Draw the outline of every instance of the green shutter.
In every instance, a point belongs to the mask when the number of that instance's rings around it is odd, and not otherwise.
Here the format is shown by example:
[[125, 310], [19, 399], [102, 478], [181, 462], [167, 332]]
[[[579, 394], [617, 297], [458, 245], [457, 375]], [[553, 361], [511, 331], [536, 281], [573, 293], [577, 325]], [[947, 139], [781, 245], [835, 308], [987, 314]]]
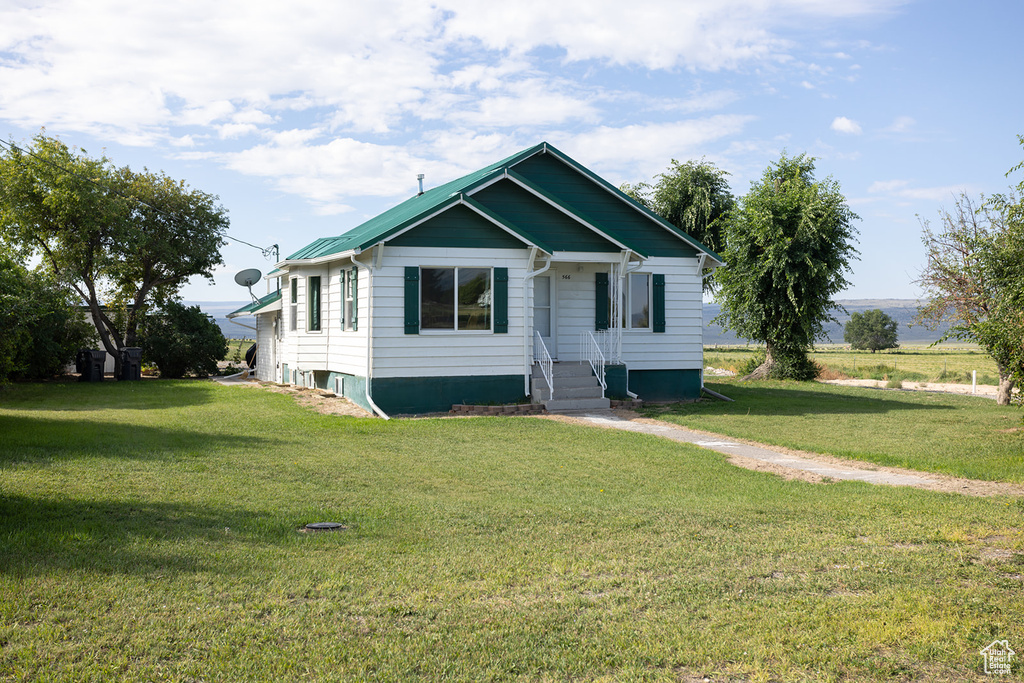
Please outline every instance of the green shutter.
[[340, 307], [340, 329], [344, 331], [346, 323], [345, 318], [347, 283], [349, 271], [346, 269], [340, 270], [340, 284], [341, 288]]
[[508, 333], [508, 268], [502, 267], [495, 267], [494, 271], [493, 297], [494, 333]]
[[419, 267], [405, 267], [405, 334], [418, 334], [419, 330], [419, 284], [420, 272]]
[[320, 286], [321, 278], [318, 276], [313, 276], [309, 278], [309, 299], [308, 303], [309, 313], [309, 331], [320, 331], [321, 327], [321, 291]]
[[608, 273], [596, 272], [595, 289], [595, 330], [605, 330], [609, 328], [609, 277]]
[[358, 269], [354, 267], [350, 270], [351, 284], [352, 302], [351, 319], [351, 329], [355, 332], [358, 328]]
[[664, 333], [666, 330], [665, 287], [665, 276], [662, 274], [652, 274], [653, 296], [652, 327], [653, 333]]

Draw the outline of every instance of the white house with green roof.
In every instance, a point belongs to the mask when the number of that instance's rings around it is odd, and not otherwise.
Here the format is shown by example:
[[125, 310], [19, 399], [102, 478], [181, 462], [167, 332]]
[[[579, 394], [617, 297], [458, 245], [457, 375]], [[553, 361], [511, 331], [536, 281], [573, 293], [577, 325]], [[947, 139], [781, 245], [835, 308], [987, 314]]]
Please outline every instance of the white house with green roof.
[[[723, 264], [720, 257], [551, 145], [543, 143], [466, 176], [417, 195], [339, 236], [321, 238], [285, 258], [268, 277], [279, 282], [281, 288], [231, 315], [256, 315], [258, 332], [257, 378], [330, 389], [377, 413], [414, 413], [447, 410], [455, 403], [511, 403], [530, 393], [554, 407], [601, 405], [593, 402], [564, 403], [583, 394], [577, 385], [593, 382], [602, 398], [635, 395], [650, 401], [695, 398], [700, 392], [702, 364], [702, 280], [707, 271]], [[583, 362], [583, 372], [564, 372], [568, 368]], [[585, 374], [589, 379], [562, 376]]]

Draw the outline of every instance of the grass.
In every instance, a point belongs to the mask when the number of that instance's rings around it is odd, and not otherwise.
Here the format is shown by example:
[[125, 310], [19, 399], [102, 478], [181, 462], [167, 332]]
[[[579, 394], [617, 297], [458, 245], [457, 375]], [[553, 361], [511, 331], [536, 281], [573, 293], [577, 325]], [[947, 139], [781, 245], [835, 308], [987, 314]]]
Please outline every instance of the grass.
[[781, 446], [881, 464], [978, 479], [1024, 483], [1024, 430], [1021, 426], [1021, 408], [995, 405], [994, 401], [978, 397], [921, 392], [895, 392], [813, 383], [779, 382], [741, 382], [729, 379], [706, 386], [736, 400], [732, 403], [713, 401], [650, 407], [646, 414], [690, 427]]
[[[1024, 643], [1022, 502], [1014, 499], [981, 499], [853, 483], [813, 485], [734, 468], [713, 452], [648, 436], [526, 418], [385, 421], [314, 414], [283, 395], [198, 382], [20, 385], [0, 395], [0, 680], [37, 681], [104, 680], [674, 680], [705, 674], [716, 680], [985, 680], [979, 651], [997, 638]], [[343, 521], [346, 531], [307, 535], [296, 530], [309, 521]]]
[[[822, 345], [810, 354], [812, 359], [824, 367], [829, 378], [854, 378], [911, 381], [930, 381], [971, 384], [973, 371], [977, 371], [978, 384], [998, 385], [998, 373], [994, 360], [978, 348], [958, 346], [906, 346], [899, 349], [872, 353], [868, 351], [852, 351], [847, 347], [835, 345]], [[754, 346], [705, 347], [705, 366], [741, 371], [744, 364], [757, 351]]]

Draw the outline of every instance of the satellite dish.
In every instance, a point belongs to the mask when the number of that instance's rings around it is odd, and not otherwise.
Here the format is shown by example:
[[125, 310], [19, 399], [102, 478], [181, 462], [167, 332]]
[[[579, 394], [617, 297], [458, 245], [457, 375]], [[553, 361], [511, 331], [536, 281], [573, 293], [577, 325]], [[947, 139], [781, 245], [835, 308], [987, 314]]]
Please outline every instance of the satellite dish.
[[235, 275], [234, 280], [238, 285], [251, 288], [252, 285], [258, 283], [262, 276], [261, 270], [255, 269], [246, 269]]

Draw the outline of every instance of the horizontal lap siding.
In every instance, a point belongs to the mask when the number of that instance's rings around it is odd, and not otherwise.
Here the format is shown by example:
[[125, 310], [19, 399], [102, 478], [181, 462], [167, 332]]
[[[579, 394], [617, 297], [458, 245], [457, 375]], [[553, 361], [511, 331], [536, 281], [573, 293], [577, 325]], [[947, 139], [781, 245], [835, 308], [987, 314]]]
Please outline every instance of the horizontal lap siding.
[[266, 381], [276, 381], [276, 360], [274, 356], [275, 344], [273, 323], [278, 314], [274, 312], [256, 316], [257, 324], [256, 340], [258, 345], [255, 372], [258, 379]]
[[[522, 374], [525, 370], [523, 344], [523, 279], [526, 273], [527, 253], [523, 250], [501, 249], [419, 248], [389, 246], [385, 249], [384, 266], [374, 273], [374, 346], [373, 377], [424, 377]], [[406, 266], [431, 267], [505, 267], [509, 269], [508, 292], [509, 327], [507, 333], [426, 331], [413, 335], [405, 335], [404, 298]]]
[[623, 358], [630, 370], [657, 369], [700, 369], [703, 365], [702, 326], [702, 294], [701, 279], [696, 273], [697, 259], [652, 258], [637, 272], [648, 273], [660, 273], [665, 275], [666, 329], [664, 333], [655, 333], [648, 330], [623, 330]]
[[[355, 331], [344, 331], [340, 329], [342, 292], [341, 271], [352, 266], [348, 260], [322, 266], [293, 268], [292, 274], [300, 279], [297, 294], [297, 330], [290, 330], [290, 287], [285, 278], [282, 317], [286, 338], [280, 347], [279, 362], [287, 364], [290, 369], [344, 372], [358, 375], [366, 372], [367, 282], [368, 268], [359, 268], [359, 281], [357, 289], [359, 330]], [[321, 280], [321, 331], [315, 332], [306, 330], [308, 277], [319, 276]]]

